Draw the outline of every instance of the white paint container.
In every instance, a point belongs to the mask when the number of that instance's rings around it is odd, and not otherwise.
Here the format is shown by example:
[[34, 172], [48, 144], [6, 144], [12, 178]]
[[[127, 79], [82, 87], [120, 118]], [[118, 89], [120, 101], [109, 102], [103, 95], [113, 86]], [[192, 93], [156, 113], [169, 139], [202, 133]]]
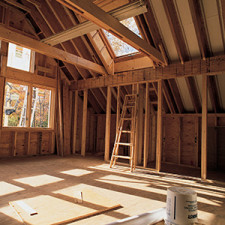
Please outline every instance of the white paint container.
[[197, 220], [197, 193], [193, 190], [189, 188], [181, 187], [171, 187], [167, 189], [167, 200], [166, 213], [165, 224], [168, 225], [188, 225], [193, 224], [198, 221]]

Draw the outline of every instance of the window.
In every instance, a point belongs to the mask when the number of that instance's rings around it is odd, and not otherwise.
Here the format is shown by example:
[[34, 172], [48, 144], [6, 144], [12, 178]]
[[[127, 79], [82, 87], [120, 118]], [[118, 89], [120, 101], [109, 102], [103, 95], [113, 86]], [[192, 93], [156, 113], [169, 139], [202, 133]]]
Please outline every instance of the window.
[[3, 125], [6, 127], [10, 126], [11, 127], [25, 127], [26, 125], [27, 102], [28, 88], [28, 86], [13, 83], [9, 82], [6, 82], [5, 89], [4, 114], [3, 112]]
[[[29, 85], [18, 84], [14, 82], [7, 81], [5, 85], [5, 98], [4, 102], [3, 125], [5, 127], [22, 127], [45, 128], [49, 128], [53, 127], [53, 112], [52, 108], [53, 96], [53, 90], [39, 87], [36, 87]], [[28, 93], [31, 92], [31, 95]]]
[[33, 87], [32, 101], [31, 120], [31, 127], [42, 127], [46, 128], [49, 127], [49, 119], [50, 111], [51, 95], [51, 91], [46, 89], [39, 88]]
[[[131, 46], [119, 39], [110, 33], [104, 30], [104, 32], [109, 41], [110, 44], [114, 52], [117, 57], [126, 55], [136, 53], [139, 51], [137, 50]], [[121, 23], [132, 31], [137, 35], [140, 37], [142, 37], [141, 36], [135, 21], [133, 17], [131, 17], [122, 21], [120, 21]]]
[[8, 57], [7, 66], [10, 67], [17, 69], [18, 69], [30, 72], [31, 54], [31, 50], [11, 43], [9, 43], [8, 52]]

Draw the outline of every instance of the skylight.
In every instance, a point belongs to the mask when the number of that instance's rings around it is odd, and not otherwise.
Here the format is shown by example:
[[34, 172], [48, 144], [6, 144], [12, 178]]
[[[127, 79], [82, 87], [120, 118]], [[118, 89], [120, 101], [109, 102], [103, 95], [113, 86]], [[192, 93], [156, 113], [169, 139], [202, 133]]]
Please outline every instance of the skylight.
[[[104, 32], [109, 41], [110, 44], [114, 52], [117, 57], [126, 55], [136, 53], [139, 51], [137, 50], [131, 46], [119, 39], [110, 33], [104, 30]], [[142, 37], [141, 36], [135, 21], [133, 17], [131, 17], [122, 21], [120, 21], [122, 24], [132, 31], [137, 35], [140, 37]]]

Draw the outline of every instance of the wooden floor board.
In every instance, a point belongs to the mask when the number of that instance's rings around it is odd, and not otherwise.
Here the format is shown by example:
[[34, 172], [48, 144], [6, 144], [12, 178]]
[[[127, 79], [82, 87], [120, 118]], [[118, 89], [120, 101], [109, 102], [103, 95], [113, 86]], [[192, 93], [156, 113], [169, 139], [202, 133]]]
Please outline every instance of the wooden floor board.
[[[140, 214], [166, 206], [166, 198], [167, 188], [171, 186], [183, 186], [190, 187], [197, 191], [198, 195], [198, 211], [199, 219], [204, 220], [209, 224], [225, 224], [225, 183], [211, 180], [211, 183], [202, 183], [200, 178], [173, 174], [164, 172], [158, 173], [146, 170], [136, 169], [134, 173], [130, 173], [129, 167], [117, 166], [112, 169], [101, 159], [90, 157], [80, 157], [76, 156], [63, 158], [55, 156], [40, 156], [40, 157], [0, 159], [0, 172], [1, 176], [0, 187], [0, 224], [9, 225], [23, 224], [9, 204], [10, 202], [28, 199], [27, 203], [31, 207], [38, 211], [38, 204], [43, 207], [43, 224], [50, 219], [49, 213], [54, 209], [54, 216], [55, 220], [60, 221], [70, 217], [63, 212], [74, 206], [74, 192], [88, 189], [109, 199], [122, 206], [121, 208], [103, 213], [84, 219], [79, 220], [70, 224], [82, 225], [95, 224], [101, 225], [109, 223], [131, 216]], [[100, 209], [98, 203], [87, 201], [86, 206], [91, 209]], [[61, 208], [56, 202], [63, 202]], [[27, 224], [36, 224], [29, 220]], [[189, 168], [183, 168], [183, 170], [189, 170]], [[35, 178], [40, 180], [34, 182]], [[66, 207], [62, 206], [65, 202]], [[166, 166], [163, 165], [162, 169]]]

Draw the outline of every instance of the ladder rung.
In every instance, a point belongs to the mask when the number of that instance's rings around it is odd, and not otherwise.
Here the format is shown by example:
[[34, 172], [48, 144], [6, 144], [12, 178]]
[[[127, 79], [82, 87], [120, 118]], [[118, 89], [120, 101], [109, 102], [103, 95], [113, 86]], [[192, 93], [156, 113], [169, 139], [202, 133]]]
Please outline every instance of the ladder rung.
[[131, 159], [131, 157], [129, 156], [115, 155], [113, 156], [117, 158]]
[[133, 131], [123, 130], [120, 131], [123, 133], [133, 133]]
[[120, 118], [123, 120], [133, 120], [133, 118]]
[[132, 146], [134, 144], [130, 143], [124, 143], [118, 142], [115, 144], [127, 146]]
[[132, 108], [136, 106], [134, 105], [125, 105], [124, 107], [128, 108]]

